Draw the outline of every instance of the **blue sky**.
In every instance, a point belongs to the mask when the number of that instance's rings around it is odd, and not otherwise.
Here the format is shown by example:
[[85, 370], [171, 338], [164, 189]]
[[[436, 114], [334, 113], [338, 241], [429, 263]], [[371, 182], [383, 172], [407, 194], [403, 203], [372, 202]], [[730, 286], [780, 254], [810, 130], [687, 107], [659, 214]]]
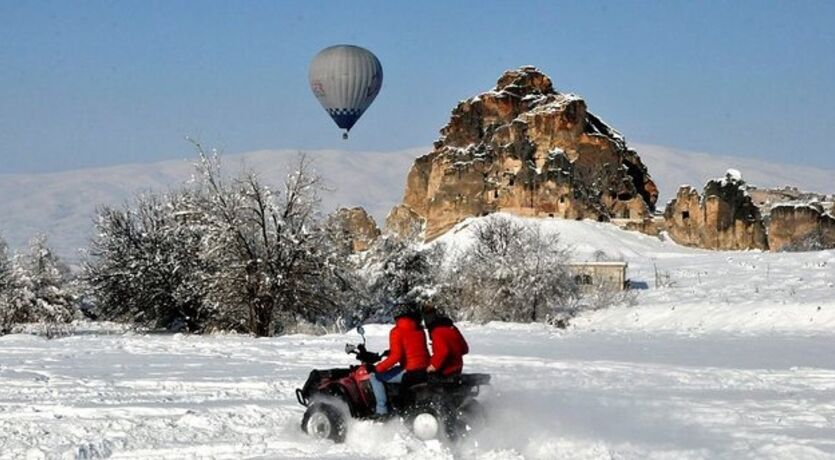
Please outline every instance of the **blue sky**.
[[[191, 156], [186, 134], [231, 153], [263, 148], [332, 148], [383, 151], [431, 144], [456, 102], [493, 86], [503, 69], [535, 64], [551, 76], [559, 90], [584, 95], [591, 109], [634, 141], [818, 167], [835, 168], [835, 2], [710, 1], [706, 2], [390, 2], [34, 1], [0, 0], [0, 173], [41, 172]], [[372, 49], [386, 69], [381, 95], [355, 128], [347, 144], [311, 94], [306, 80], [309, 61], [319, 49], [337, 43], [353, 43]]]

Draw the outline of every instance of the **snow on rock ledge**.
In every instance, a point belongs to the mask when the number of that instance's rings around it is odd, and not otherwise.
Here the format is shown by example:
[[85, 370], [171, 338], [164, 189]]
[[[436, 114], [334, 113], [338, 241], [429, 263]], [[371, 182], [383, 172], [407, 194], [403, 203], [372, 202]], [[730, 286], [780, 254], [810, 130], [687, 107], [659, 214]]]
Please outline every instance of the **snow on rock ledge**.
[[[453, 110], [450, 120], [435, 143], [433, 151], [416, 159], [408, 175], [403, 203], [387, 222], [387, 230], [393, 233], [420, 225], [427, 239], [435, 238], [466, 218], [501, 211], [527, 216], [604, 220], [616, 218], [648, 219], [653, 211], [657, 197], [657, 189], [646, 168], [635, 151], [629, 149], [621, 135], [587, 110], [585, 101], [578, 96], [556, 92], [550, 78], [531, 65], [503, 73], [493, 89], [461, 102]], [[398, 217], [407, 218], [409, 222], [401, 222]]]
[[689, 185], [680, 188], [676, 197], [667, 206], [664, 213], [665, 225], [670, 237], [679, 244], [700, 248], [738, 250], [756, 249], [767, 250], [768, 246], [763, 218], [758, 207], [753, 203], [741, 174], [735, 170], [728, 170], [724, 178], [712, 180], [706, 183], [702, 194]]

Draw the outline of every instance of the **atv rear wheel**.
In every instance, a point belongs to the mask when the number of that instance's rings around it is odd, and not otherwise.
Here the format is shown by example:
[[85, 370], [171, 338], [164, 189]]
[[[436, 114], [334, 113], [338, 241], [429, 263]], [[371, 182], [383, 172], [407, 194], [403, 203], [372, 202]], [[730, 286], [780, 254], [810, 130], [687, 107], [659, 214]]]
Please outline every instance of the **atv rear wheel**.
[[461, 407], [457, 412], [453, 431], [450, 437], [454, 439], [466, 438], [483, 428], [487, 422], [486, 412], [483, 406], [476, 400], [470, 400]]
[[317, 402], [310, 405], [304, 414], [301, 425], [302, 430], [306, 433], [317, 439], [329, 439], [337, 443], [344, 442], [346, 433], [345, 417], [340, 410], [331, 404], [321, 402]]

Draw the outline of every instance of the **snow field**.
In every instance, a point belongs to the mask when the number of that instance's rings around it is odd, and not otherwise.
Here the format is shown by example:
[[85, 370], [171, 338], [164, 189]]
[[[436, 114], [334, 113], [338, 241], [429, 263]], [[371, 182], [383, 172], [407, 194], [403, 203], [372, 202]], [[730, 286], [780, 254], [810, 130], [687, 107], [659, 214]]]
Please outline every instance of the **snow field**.
[[[473, 352], [465, 358], [467, 371], [492, 373], [494, 385], [481, 397], [490, 413], [490, 425], [471, 440], [455, 447], [420, 442], [398, 423], [352, 422], [346, 444], [312, 441], [298, 429], [303, 411], [292, 394], [313, 368], [343, 367], [353, 362], [343, 351], [344, 343], [360, 341], [355, 333], [314, 336], [296, 335], [265, 339], [231, 335], [194, 336], [118, 332], [110, 335], [100, 324], [69, 337], [49, 340], [30, 335], [0, 336], [0, 458], [184, 458], [587, 459], [835, 459], [835, 251], [802, 253], [713, 252], [680, 247], [672, 243], [598, 223], [540, 219], [544, 232], [559, 232], [564, 242], [574, 247], [576, 260], [588, 259], [598, 249], [629, 262], [629, 278], [646, 288], [638, 290], [634, 304], [583, 313], [564, 331], [543, 326], [500, 323], [461, 325]], [[440, 240], [449, 243], [451, 257], [469, 239], [466, 222]], [[369, 325], [369, 349], [385, 349], [388, 326]], [[655, 287], [655, 271], [670, 275], [664, 287]]]
[[[474, 352], [467, 357], [468, 370], [492, 373], [494, 384], [482, 397], [489, 411], [491, 424], [471, 441], [454, 448], [418, 441], [396, 421], [384, 425], [367, 422], [353, 422], [345, 445], [311, 441], [298, 429], [303, 410], [292, 395], [311, 369], [345, 366], [353, 361], [341, 351], [346, 341], [358, 342], [356, 333], [259, 339], [242, 336], [121, 335], [82, 335], [52, 340], [25, 335], [0, 337], [0, 458], [405, 458], [581, 459], [618, 458], [833, 458], [835, 451], [835, 343], [830, 336], [708, 334], [691, 337], [674, 334], [556, 331], [536, 325], [462, 325]], [[387, 326], [368, 326], [369, 348], [381, 349], [386, 342]]]
[[[575, 261], [592, 260], [596, 251], [603, 251], [608, 257], [628, 262], [627, 277], [636, 287], [634, 305], [622, 305], [583, 314], [572, 322], [575, 327], [585, 330], [672, 332], [686, 334], [725, 332], [749, 334], [806, 331], [826, 334], [835, 332], [835, 250], [795, 253], [776, 253], [756, 251], [712, 251], [679, 246], [670, 240], [622, 230], [611, 224], [586, 221], [523, 218], [501, 214], [529, 226], [537, 226], [546, 234], [558, 235], [562, 242], [573, 249]], [[471, 228], [479, 219], [468, 219], [437, 240], [446, 245], [450, 258], [472, 242]], [[661, 280], [656, 283], [656, 272]]]

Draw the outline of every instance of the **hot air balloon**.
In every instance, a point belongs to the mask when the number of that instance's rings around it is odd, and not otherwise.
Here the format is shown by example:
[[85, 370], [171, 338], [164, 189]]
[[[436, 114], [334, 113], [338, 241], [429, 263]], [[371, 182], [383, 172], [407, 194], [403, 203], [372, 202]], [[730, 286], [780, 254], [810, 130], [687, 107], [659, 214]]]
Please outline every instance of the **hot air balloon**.
[[348, 132], [371, 104], [379, 92], [382, 84], [383, 76], [382, 66], [374, 54], [363, 48], [351, 45], [336, 45], [322, 50], [312, 60], [309, 71], [309, 80], [312, 91], [339, 128], [344, 129], [343, 139], [348, 139]]

